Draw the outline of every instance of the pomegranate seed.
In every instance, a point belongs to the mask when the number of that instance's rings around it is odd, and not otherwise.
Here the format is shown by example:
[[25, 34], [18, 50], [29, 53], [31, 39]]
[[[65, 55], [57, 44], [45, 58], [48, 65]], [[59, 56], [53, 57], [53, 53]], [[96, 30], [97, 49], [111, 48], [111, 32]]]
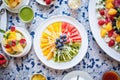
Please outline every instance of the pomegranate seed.
[[110, 47], [114, 46], [115, 42], [114, 40], [110, 40], [108, 43], [109, 48]]
[[108, 32], [108, 37], [112, 37], [114, 31], [112, 30]]
[[99, 10], [100, 15], [104, 15], [105, 14], [104, 9], [100, 9], [102, 10]]
[[105, 21], [103, 20], [99, 20], [98, 23], [101, 27], [103, 24], [105, 24]]
[[11, 31], [15, 31], [16, 30], [14, 26], [12, 26], [11, 29]]

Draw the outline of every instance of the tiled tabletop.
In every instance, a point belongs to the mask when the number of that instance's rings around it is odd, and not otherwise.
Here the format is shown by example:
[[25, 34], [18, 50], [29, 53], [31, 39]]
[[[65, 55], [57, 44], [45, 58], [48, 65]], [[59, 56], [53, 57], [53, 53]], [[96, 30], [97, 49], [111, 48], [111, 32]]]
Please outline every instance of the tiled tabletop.
[[[12, 25], [25, 27], [25, 25], [33, 38], [34, 38], [35, 30], [44, 20], [52, 16], [57, 15], [63, 15], [71, 16], [75, 18], [80, 22], [82, 23], [85, 28], [88, 35], [88, 49], [86, 54], [82, 61], [77, 65], [72, 68], [65, 70], [55, 70], [48, 67], [43, 64], [37, 57], [33, 48], [33, 46], [31, 50], [27, 55], [21, 58], [15, 58], [9, 57], [9, 65], [6, 67], [8, 68], [0, 69], [0, 80], [29, 80], [30, 76], [35, 73], [41, 73], [47, 76], [48, 80], [62, 80], [63, 76], [67, 74], [67, 73], [75, 70], [79, 70], [88, 72], [93, 78], [95, 80], [101, 80], [102, 75], [105, 71], [109, 70], [113, 70], [119, 73], [120, 73], [120, 63], [116, 61], [111, 58], [99, 47], [94, 38], [90, 29], [89, 21], [88, 10], [89, 0], [82, 0], [82, 6], [75, 12], [75, 16], [71, 15], [70, 15], [71, 11], [68, 6], [67, 4], [67, 0], [57, 0], [57, 2], [49, 7], [46, 7], [39, 4], [34, 0], [30, 0], [29, 6], [30, 6], [33, 8], [35, 15], [33, 22], [29, 24], [25, 24], [19, 20], [18, 15], [19, 14], [16, 14], [8, 12], [8, 28]], [[1, 49], [0, 51], [3, 52]]]

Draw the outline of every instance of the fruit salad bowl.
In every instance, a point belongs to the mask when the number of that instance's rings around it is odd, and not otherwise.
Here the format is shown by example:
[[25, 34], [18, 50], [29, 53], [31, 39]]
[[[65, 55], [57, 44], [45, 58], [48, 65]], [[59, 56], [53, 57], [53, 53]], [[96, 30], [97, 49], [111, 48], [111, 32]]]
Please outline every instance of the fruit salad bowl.
[[25, 1], [26, 0], [2, 0], [4, 5], [8, 8], [12, 10], [15, 10], [20, 8]]
[[6, 56], [2, 53], [0, 53], [0, 68], [5, 67], [7, 67], [8, 63], [8, 60]]
[[6, 32], [5, 33], [3, 36], [2, 43], [2, 47], [4, 52], [8, 55], [12, 57], [21, 57], [27, 54], [29, 51], [31, 47], [32, 43], [31, 44], [32, 40], [31, 42], [31, 37], [27, 31], [28, 30], [23, 29], [25, 28], [17, 27], [11, 27], [10, 30], [9, 30]]

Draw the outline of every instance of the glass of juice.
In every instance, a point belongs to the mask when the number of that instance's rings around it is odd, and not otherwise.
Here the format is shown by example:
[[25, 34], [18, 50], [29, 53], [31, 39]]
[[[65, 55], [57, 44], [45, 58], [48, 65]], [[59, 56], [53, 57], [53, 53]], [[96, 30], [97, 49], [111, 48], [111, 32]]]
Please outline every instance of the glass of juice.
[[22, 6], [24, 7], [20, 8], [19, 12], [19, 16], [20, 20], [24, 22], [25, 23], [29, 23], [33, 20], [34, 16], [34, 12], [31, 7], [27, 6]]

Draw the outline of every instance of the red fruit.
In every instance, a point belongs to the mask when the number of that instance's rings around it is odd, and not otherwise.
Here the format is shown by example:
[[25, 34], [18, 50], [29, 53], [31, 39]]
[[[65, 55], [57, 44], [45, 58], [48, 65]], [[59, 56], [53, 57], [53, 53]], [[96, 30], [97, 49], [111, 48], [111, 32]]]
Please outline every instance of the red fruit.
[[52, 0], [45, 0], [45, 1], [47, 5], [51, 4]]
[[5, 59], [1, 61], [3, 65], [4, 64], [7, 62], [7, 61]]
[[15, 31], [16, 30], [14, 26], [12, 26], [11, 29], [11, 31]]
[[11, 47], [12, 45], [12, 47], [16, 46], [16, 41], [12, 41]]
[[104, 15], [105, 13], [103, 9], [99, 10], [100, 15]]
[[9, 48], [12, 47], [8, 44], [6, 44], [5, 48]]
[[115, 45], [115, 41], [113, 40], [111, 40], [108, 42], [108, 46], [111, 47]]
[[0, 60], [4, 59], [4, 56], [0, 54]]
[[110, 16], [110, 20], [113, 21], [114, 20], [114, 16]]
[[4, 65], [2, 63], [2, 60], [0, 60], [0, 65]]
[[105, 24], [105, 21], [103, 20], [99, 20], [98, 23], [101, 27], [103, 24]]
[[21, 39], [20, 42], [20, 44], [25, 44], [26, 42], [26, 40], [25, 39]]
[[108, 32], [108, 37], [112, 37], [114, 31], [112, 30]]
[[105, 25], [106, 24], [110, 22], [109, 18], [106, 17], [105, 21]]

